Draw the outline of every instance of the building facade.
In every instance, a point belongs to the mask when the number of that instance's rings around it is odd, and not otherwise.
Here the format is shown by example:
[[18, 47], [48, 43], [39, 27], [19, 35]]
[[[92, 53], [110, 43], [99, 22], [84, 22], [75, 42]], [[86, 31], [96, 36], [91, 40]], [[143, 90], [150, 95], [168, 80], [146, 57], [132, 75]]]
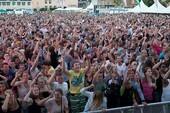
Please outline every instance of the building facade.
[[72, 7], [78, 7], [78, 0], [54, 0], [57, 8], [61, 8]]
[[3, 9], [22, 9], [26, 7], [28, 9], [32, 9], [33, 6], [32, 1], [33, 0], [13, 0], [15, 1], [9, 0], [0, 0], [0, 8]]
[[44, 8], [48, 9], [52, 8], [56, 8], [61, 7], [59, 8], [70, 7], [78, 7], [78, 0], [0, 0], [0, 9], [39, 9]]

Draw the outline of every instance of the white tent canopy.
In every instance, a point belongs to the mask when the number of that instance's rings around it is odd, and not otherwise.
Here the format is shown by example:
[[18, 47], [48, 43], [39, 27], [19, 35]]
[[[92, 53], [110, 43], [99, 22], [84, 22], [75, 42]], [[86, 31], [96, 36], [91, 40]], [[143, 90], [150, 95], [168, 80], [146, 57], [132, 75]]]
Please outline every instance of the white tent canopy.
[[85, 9], [90, 10], [94, 10], [94, 6], [93, 3], [89, 3], [91, 4]]
[[158, 0], [156, 4], [155, 2], [152, 6], [149, 7], [149, 11], [147, 12], [152, 13], [165, 13], [166, 12], [166, 8], [161, 4], [160, 3]]
[[149, 7], [144, 4], [143, 0], [141, 0], [140, 5], [141, 12], [145, 12], [144, 13], [148, 11], [149, 9], [150, 11]]
[[59, 8], [54, 10], [53, 12], [58, 11], [68, 11], [79, 12], [83, 10], [82, 8], [71, 7], [69, 8], [64, 8], [66, 9]]
[[139, 6], [138, 4], [137, 6], [132, 9], [129, 9], [128, 12], [140, 13], [141, 11], [140, 7]]
[[154, 4], [152, 6], [148, 7], [144, 4], [143, 0], [141, 0], [140, 5], [138, 5], [132, 9], [131, 9], [127, 12], [141, 13], [166, 13], [164, 14], [170, 13], [170, 6], [167, 8], [162, 5], [159, 1], [160, 0], [156, 0]]
[[168, 8], [161, 9], [161, 10], [157, 12], [161, 13], [162, 13], [162, 12], [166, 14], [170, 13], [170, 7], [166, 7]]

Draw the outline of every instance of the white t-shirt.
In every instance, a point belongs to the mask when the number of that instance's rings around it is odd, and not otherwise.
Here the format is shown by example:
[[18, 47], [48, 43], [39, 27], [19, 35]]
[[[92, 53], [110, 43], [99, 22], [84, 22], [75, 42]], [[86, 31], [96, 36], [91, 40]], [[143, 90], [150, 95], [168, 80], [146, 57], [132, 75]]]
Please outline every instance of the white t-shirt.
[[30, 72], [32, 79], [34, 79], [36, 75], [39, 71], [37, 67], [34, 69], [33, 70], [31, 66], [30, 71]]
[[163, 87], [162, 100], [161, 98], [162, 102], [169, 101], [170, 101], [170, 79], [168, 79], [168, 81], [169, 83], [167, 87]]
[[62, 106], [57, 104], [56, 101], [56, 99], [54, 98], [52, 98], [46, 101], [44, 105], [46, 108], [48, 112], [49, 113], [64, 113], [64, 109], [67, 108], [68, 108], [68, 101], [66, 97], [64, 96], [62, 96]]
[[121, 75], [125, 76], [126, 68], [126, 66], [124, 62], [120, 67], [117, 63], [116, 65], [118, 74]]
[[64, 82], [61, 84], [60, 84], [57, 82], [53, 82], [53, 87], [52, 88], [54, 92], [57, 88], [63, 89], [62, 90], [65, 97], [69, 91], [68, 90], [68, 84], [65, 82]]

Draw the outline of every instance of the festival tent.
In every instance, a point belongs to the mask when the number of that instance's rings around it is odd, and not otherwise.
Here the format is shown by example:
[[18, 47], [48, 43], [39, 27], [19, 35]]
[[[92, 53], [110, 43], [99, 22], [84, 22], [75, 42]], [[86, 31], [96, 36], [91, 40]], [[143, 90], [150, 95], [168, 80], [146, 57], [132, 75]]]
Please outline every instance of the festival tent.
[[155, 0], [155, 2], [152, 6], [148, 7], [144, 4], [143, 0], [141, 0], [141, 1], [137, 6], [132, 9], [129, 9], [128, 12], [141, 13], [164, 13], [162, 14], [166, 13], [164, 14], [169, 13], [170, 13], [170, 6], [167, 8], [164, 7], [159, 1], [160, 0]]
[[71, 7], [69, 8], [65, 8], [64, 11], [69, 11], [76, 12], [80, 12], [84, 9], [75, 7]]
[[88, 10], [94, 10], [94, 6], [93, 3], [89, 3], [91, 4], [85, 9]]
[[129, 9], [128, 12], [139, 13], [141, 12], [141, 9], [139, 5], [135, 6], [133, 9]]
[[88, 7], [83, 10], [86, 12], [94, 12], [94, 6], [92, 2], [91, 2], [89, 6], [86, 6]]
[[71, 7], [69, 8], [64, 8], [66, 9], [59, 8], [54, 10], [53, 12], [58, 11], [64, 11], [77, 12], [81, 12], [82, 10], [82, 8]]
[[166, 8], [164, 8], [164, 9], [159, 12], [161, 13], [162, 12], [168, 14], [170, 14], [170, 6]]
[[157, 0], [157, 4], [156, 1], [151, 7], [150, 5], [149, 9], [147, 13], [163, 13], [167, 12], [165, 7]]
[[144, 4], [143, 0], [141, 0], [140, 4], [141, 12], [143, 13], [147, 13], [148, 11], [149, 9], [150, 11], [149, 7]]
[[170, 13], [170, 9], [168, 12], [168, 8], [164, 7], [159, 1], [160, 0], [157, 0], [157, 3], [158, 13]]
[[129, 9], [128, 13], [129, 12], [140, 13], [143, 12], [141, 13], [146, 13], [149, 9], [149, 7], [144, 4], [143, 0], [141, 0], [140, 4], [139, 4], [135, 7], [133, 9]]

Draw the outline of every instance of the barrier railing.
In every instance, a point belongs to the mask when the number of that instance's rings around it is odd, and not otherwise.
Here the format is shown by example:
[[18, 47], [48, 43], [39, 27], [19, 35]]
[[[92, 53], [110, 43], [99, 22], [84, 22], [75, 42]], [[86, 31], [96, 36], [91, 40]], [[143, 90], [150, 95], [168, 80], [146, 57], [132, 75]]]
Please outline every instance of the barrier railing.
[[[168, 102], [152, 103], [147, 105], [147, 106], [140, 105], [137, 107], [130, 106], [117, 108], [109, 109], [106, 110], [106, 113], [170, 113], [170, 101]], [[102, 111], [100, 110], [96, 111], [88, 112], [81, 112], [84, 113], [102, 113]]]

